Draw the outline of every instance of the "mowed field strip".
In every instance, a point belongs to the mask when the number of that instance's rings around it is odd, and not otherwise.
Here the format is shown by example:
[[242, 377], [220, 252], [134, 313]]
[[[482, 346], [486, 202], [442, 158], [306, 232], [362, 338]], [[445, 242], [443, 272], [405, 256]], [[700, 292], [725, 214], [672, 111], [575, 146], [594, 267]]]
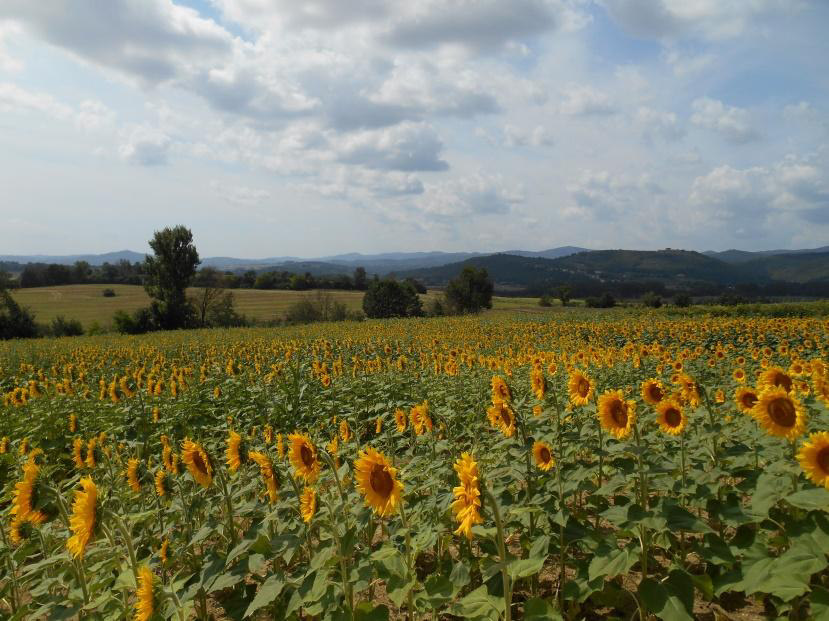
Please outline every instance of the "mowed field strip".
[[[31, 309], [40, 323], [48, 323], [60, 315], [68, 319], [77, 319], [87, 328], [96, 322], [103, 327], [111, 326], [113, 315], [120, 310], [129, 312], [151, 303], [143, 287], [136, 285], [107, 285], [89, 284], [31, 288], [14, 290], [13, 297], [18, 303]], [[237, 311], [258, 323], [283, 319], [288, 308], [300, 298], [314, 295], [316, 291], [300, 291], [237, 289], [233, 291]], [[525, 311], [530, 312], [550, 312], [537, 306], [537, 298], [515, 298], [493, 297], [493, 310]], [[362, 306], [363, 291], [337, 291], [331, 290], [330, 294], [334, 300], [344, 303], [350, 310], [360, 310]], [[425, 306], [430, 298], [440, 295], [436, 290], [421, 296]], [[103, 297], [103, 290], [109, 288], [116, 292], [116, 297]], [[187, 295], [198, 296], [199, 289], [189, 289]]]

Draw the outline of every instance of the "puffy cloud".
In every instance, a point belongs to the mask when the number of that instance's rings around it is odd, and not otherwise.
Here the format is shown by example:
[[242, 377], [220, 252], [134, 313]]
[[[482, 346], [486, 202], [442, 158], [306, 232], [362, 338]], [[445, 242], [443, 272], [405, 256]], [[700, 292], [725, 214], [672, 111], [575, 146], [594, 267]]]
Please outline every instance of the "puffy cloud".
[[119, 154], [124, 161], [143, 166], [154, 166], [166, 164], [169, 150], [172, 142], [169, 136], [158, 129], [142, 125], [133, 128], [126, 136], [119, 148]]
[[448, 164], [439, 157], [444, 144], [432, 126], [424, 124], [407, 122], [393, 127], [376, 130], [368, 130], [344, 135], [338, 141], [336, 146], [337, 156], [340, 162], [360, 165], [370, 169], [413, 171], [438, 171], [448, 169]]
[[572, 116], [585, 116], [606, 115], [614, 113], [617, 109], [607, 94], [588, 85], [572, 85], [563, 90], [563, 99], [558, 110], [564, 114]]
[[501, 175], [492, 175], [479, 172], [474, 174], [462, 176], [445, 182], [428, 186], [421, 200], [416, 205], [421, 211], [439, 218], [454, 218], [485, 215], [506, 214], [516, 205], [525, 201], [523, 189], [507, 183]]
[[97, 100], [84, 100], [80, 105], [76, 117], [76, 125], [81, 128], [87, 130], [97, 130], [112, 125], [116, 117], [115, 113], [103, 103]]
[[548, 130], [543, 125], [538, 125], [531, 129], [527, 129], [508, 124], [503, 127], [504, 141], [504, 145], [508, 147], [528, 146], [539, 147], [553, 145], [554, 141]]
[[685, 130], [678, 123], [677, 117], [676, 113], [657, 110], [644, 106], [637, 108], [636, 115], [636, 119], [642, 128], [643, 135], [648, 141], [658, 137], [666, 141], [675, 141], [681, 139], [685, 134]]
[[584, 170], [575, 182], [566, 187], [576, 203], [572, 213], [595, 218], [615, 220], [628, 217], [647, 209], [654, 204], [657, 198], [665, 194], [665, 190], [646, 174], [632, 176], [601, 171]]
[[691, 122], [696, 126], [717, 132], [730, 142], [737, 144], [743, 144], [758, 139], [761, 134], [751, 126], [748, 113], [745, 109], [729, 106], [718, 100], [705, 97], [696, 99], [692, 103], [692, 111]]

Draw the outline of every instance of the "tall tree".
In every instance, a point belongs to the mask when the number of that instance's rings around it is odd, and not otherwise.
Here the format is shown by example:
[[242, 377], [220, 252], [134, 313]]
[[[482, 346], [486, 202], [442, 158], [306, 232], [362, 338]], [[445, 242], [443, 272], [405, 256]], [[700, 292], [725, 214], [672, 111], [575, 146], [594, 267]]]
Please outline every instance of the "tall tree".
[[381, 280], [376, 278], [369, 283], [363, 298], [363, 310], [368, 318], [384, 318], [418, 316], [423, 316], [422, 304], [416, 291], [410, 283], [397, 281], [390, 278]]
[[355, 290], [366, 290], [368, 285], [367, 280], [367, 276], [365, 268], [360, 266], [355, 269], [353, 277], [353, 285]]
[[449, 282], [445, 294], [447, 304], [454, 313], [476, 313], [483, 309], [492, 307], [493, 284], [485, 268], [478, 269], [472, 266], [466, 266], [459, 276]]
[[[195, 307], [199, 322], [200, 327], [206, 327], [208, 323], [208, 318], [212, 310], [224, 301], [225, 287], [225, 275], [215, 268], [208, 266], [198, 271], [192, 282], [193, 286], [201, 289], [192, 298], [192, 302]], [[232, 302], [232, 295], [230, 299]]]
[[149, 244], [154, 254], [146, 256], [144, 265], [146, 274], [145, 289], [152, 299], [151, 310], [155, 324], [161, 329], [176, 329], [186, 327], [193, 322], [194, 309], [186, 297], [186, 290], [193, 278], [200, 260], [198, 253], [194, 245], [191, 231], [182, 225], [157, 231]]

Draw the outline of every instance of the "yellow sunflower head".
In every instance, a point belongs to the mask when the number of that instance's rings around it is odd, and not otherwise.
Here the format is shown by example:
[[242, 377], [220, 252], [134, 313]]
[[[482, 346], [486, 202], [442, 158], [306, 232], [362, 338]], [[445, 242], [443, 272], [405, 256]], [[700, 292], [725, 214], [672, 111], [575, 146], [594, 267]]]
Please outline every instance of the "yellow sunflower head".
[[509, 387], [504, 379], [499, 376], [493, 376], [491, 380], [492, 396], [492, 404], [507, 403], [511, 400], [511, 393]]
[[241, 466], [247, 462], [248, 458], [248, 454], [247, 441], [236, 431], [230, 430], [228, 437], [226, 451], [226, 461], [229, 471], [233, 473], [237, 471]]
[[487, 413], [491, 426], [499, 430], [507, 437], [513, 437], [515, 430], [515, 414], [507, 403], [502, 402], [491, 406], [487, 409]]
[[169, 473], [163, 468], [159, 468], [156, 472], [154, 479], [154, 486], [159, 497], [164, 498], [169, 497], [172, 491], [171, 483], [169, 477]]
[[277, 503], [278, 497], [278, 479], [271, 460], [266, 454], [256, 451], [251, 451], [249, 454], [250, 459], [260, 467], [260, 474], [264, 484], [271, 504]]
[[472, 540], [472, 526], [483, 523], [483, 519], [480, 514], [481, 502], [481, 496], [478, 467], [473, 457], [468, 453], [464, 452], [454, 464], [454, 468], [458, 475], [460, 484], [453, 489], [454, 500], [451, 504], [451, 509], [459, 525], [454, 534], [463, 535]]
[[407, 418], [405, 413], [401, 408], [397, 408], [394, 414], [396, 426], [398, 433], [402, 433], [406, 431], [407, 423]]
[[268, 445], [272, 444], [274, 439], [273, 430], [272, 426], [270, 424], [266, 424], [263, 429], [263, 436], [264, 442]]
[[578, 406], [586, 405], [590, 400], [594, 392], [594, 387], [592, 382], [587, 375], [578, 370], [573, 370], [569, 376], [568, 387], [569, 398], [572, 404]]
[[807, 417], [805, 410], [798, 400], [788, 393], [785, 388], [770, 388], [763, 391], [753, 409], [754, 417], [769, 435], [785, 438], [792, 441], [805, 432]]
[[797, 457], [802, 469], [810, 480], [817, 485], [821, 485], [829, 489], [829, 432], [818, 432], [810, 435], [808, 439], [799, 450]]
[[758, 393], [755, 389], [745, 386], [737, 389], [735, 396], [735, 402], [739, 411], [745, 414], [753, 415], [754, 410], [753, 409], [758, 401]]
[[540, 367], [534, 367], [531, 373], [531, 389], [538, 400], [543, 400], [546, 393], [546, 381], [543, 372]]
[[159, 553], [160, 559], [162, 564], [164, 565], [168, 562], [169, 550], [169, 540], [166, 536], [162, 541]]
[[307, 434], [296, 433], [289, 435], [290, 447], [289, 452], [290, 460], [296, 475], [304, 479], [307, 483], [312, 484], [316, 481], [321, 470], [321, 463], [317, 455], [317, 450]]
[[739, 383], [743, 383], [746, 379], [746, 374], [743, 368], [735, 368], [732, 374], [732, 378]]
[[128, 460], [127, 467], [126, 476], [129, 487], [135, 492], [141, 492], [141, 482], [142, 476], [141, 461], [136, 458], [131, 458]]
[[635, 420], [635, 405], [633, 401], [625, 400], [622, 390], [611, 390], [599, 396], [598, 410], [601, 426], [618, 439], [623, 439], [631, 433]]
[[792, 391], [793, 385], [793, 378], [778, 366], [772, 366], [762, 372], [758, 380], [758, 386], [762, 392], [769, 388], [783, 388], [787, 393]]
[[347, 420], [342, 419], [339, 424], [339, 430], [340, 436], [344, 442], [348, 442], [352, 436], [352, 434], [349, 426]]
[[651, 405], [656, 405], [662, 401], [666, 396], [664, 387], [661, 381], [655, 378], [651, 378], [643, 382], [641, 390], [641, 395], [645, 402]]
[[357, 487], [364, 497], [366, 505], [379, 515], [385, 517], [395, 512], [402, 498], [403, 484], [397, 477], [397, 471], [383, 454], [370, 447], [365, 450], [359, 452], [355, 465]]
[[375, 434], [378, 435], [382, 432], [383, 425], [383, 421], [382, 417], [377, 417], [376, 421], [375, 422]]
[[668, 399], [661, 402], [657, 407], [657, 422], [661, 430], [666, 433], [673, 435], [678, 435], [683, 432], [687, 424], [687, 418], [681, 405], [672, 399]]
[[138, 582], [136, 592], [135, 614], [132, 621], [150, 621], [156, 609], [156, 579], [155, 575], [149, 567], [145, 565], [138, 569]]
[[316, 492], [314, 488], [306, 486], [302, 492], [300, 498], [301, 515], [303, 520], [307, 523], [311, 521], [316, 511]]
[[555, 459], [553, 458], [551, 445], [543, 441], [535, 441], [532, 448], [533, 456], [537, 467], [543, 471], [549, 471], [555, 464]]
[[76, 491], [72, 506], [72, 513], [69, 520], [71, 535], [67, 542], [67, 548], [74, 558], [82, 558], [87, 546], [94, 535], [98, 516], [98, 489], [91, 477], [86, 476], [80, 482], [82, 489]]
[[205, 450], [198, 444], [186, 438], [182, 443], [182, 447], [181, 458], [186, 466], [189, 473], [198, 484], [205, 488], [209, 487], [212, 483], [213, 475], [213, 467], [209, 457]]

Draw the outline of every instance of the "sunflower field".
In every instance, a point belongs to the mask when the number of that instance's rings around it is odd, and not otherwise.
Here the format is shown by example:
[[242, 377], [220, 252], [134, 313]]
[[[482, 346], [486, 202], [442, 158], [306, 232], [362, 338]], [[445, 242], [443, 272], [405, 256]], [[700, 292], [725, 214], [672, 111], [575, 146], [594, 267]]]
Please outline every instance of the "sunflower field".
[[574, 314], [540, 322], [514, 316], [379, 321], [274, 329], [160, 333], [137, 337], [96, 337], [0, 343], [0, 535], [0, 617], [7, 619], [528, 619], [676, 619], [829, 618], [829, 323], [824, 319], [669, 317], [655, 313]]

